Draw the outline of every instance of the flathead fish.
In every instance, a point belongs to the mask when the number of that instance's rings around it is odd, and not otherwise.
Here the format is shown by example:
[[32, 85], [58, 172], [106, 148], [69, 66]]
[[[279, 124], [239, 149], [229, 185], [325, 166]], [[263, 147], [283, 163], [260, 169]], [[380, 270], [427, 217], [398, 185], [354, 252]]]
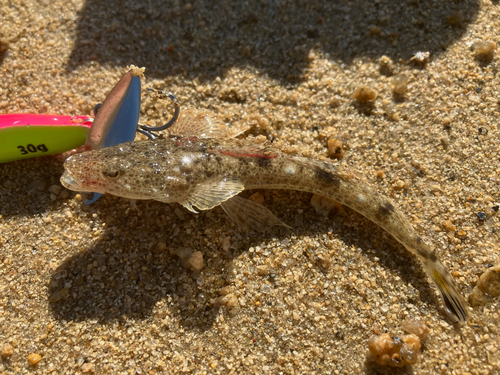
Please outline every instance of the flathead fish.
[[273, 225], [286, 225], [262, 205], [238, 196], [244, 189], [287, 189], [314, 193], [336, 201], [351, 208], [374, 222], [387, 231], [407, 249], [420, 259], [427, 273], [438, 289], [448, 316], [455, 322], [464, 322], [468, 320], [468, 308], [455, 282], [429, 245], [425, 243], [405, 217], [393, 204], [355, 174], [335, 167], [333, 163], [284, 154], [268, 145], [232, 138], [226, 126], [209, 113], [187, 112], [169, 131], [169, 135], [159, 139], [129, 142], [99, 150], [86, 152], [69, 157], [64, 165], [66, 171], [61, 178], [62, 185], [73, 191], [107, 193], [126, 198], [141, 200], [151, 199], [167, 203], [178, 202], [192, 212], [211, 209], [219, 205], [241, 227], [252, 230], [264, 230]]

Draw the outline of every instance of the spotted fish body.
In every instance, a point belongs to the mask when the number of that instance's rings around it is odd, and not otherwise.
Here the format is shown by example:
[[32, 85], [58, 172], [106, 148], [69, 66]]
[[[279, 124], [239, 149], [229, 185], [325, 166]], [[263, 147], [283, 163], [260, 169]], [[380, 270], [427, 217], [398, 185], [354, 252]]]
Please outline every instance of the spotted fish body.
[[421, 238], [402, 214], [386, 199], [354, 174], [340, 171], [331, 163], [284, 154], [267, 146], [243, 140], [224, 138], [205, 138], [194, 135], [183, 126], [172, 130], [170, 136], [160, 139], [130, 142], [96, 151], [87, 152], [71, 156], [65, 163], [66, 173], [60, 178], [63, 185], [70, 189], [78, 191], [94, 191], [134, 199], [152, 199], [164, 202], [178, 202], [193, 212], [210, 209], [220, 205], [231, 218], [244, 228], [262, 230], [272, 225], [285, 225], [266, 208], [254, 202], [237, 196], [243, 189], [287, 189], [314, 193], [339, 202], [360, 213], [386, 230], [421, 260], [428, 274], [439, 290], [448, 316], [455, 322], [468, 321], [468, 309], [453, 279], [429, 246]]

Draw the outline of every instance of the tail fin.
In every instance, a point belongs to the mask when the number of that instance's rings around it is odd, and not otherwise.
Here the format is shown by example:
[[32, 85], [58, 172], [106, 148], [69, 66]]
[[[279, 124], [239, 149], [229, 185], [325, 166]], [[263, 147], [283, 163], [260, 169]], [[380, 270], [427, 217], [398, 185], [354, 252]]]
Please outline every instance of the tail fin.
[[441, 272], [434, 268], [431, 272], [430, 276], [437, 288], [440, 294], [445, 307], [446, 314], [456, 323], [461, 322], [467, 322], [469, 318], [469, 313], [467, 305], [457, 287], [449, 274]]

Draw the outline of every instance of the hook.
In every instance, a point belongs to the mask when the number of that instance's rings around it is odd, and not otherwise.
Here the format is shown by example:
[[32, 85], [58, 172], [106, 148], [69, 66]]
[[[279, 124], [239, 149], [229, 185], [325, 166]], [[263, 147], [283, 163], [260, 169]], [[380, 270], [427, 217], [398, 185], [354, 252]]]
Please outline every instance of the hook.
[[148, 90], [154, 92], [158, 94], [160, 99], [170, 98], [175, 106], [174, 114], [172, 118], [165, 124], [161, 126], [156, 127], [152, 127], [144, 125], [140, 125], [140, 129], [137, 131], [147, 136], [153, 140], [155, 135], [151, 131], [161, 131], [166, 129], [172, 126], [178, 119], [180, 112], [180, 105], [175, 95], [170, 92], [165, 92], [161, 90], [154, 89], [148, 88]]

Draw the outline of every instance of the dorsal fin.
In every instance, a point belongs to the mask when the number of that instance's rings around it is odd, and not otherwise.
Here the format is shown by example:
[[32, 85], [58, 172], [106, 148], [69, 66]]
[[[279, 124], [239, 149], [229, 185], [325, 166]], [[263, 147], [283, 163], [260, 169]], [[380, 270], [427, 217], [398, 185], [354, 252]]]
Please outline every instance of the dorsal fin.
[[192, 109], [182, 112], [180, 118], [168, 130], [169, 134], [175, 135], [192, 136], [203, 138], [227, 138], [231, 136], [228, 128], [219, 118], [219, 117], [212, 112], [204, 110], [195, 110]]

